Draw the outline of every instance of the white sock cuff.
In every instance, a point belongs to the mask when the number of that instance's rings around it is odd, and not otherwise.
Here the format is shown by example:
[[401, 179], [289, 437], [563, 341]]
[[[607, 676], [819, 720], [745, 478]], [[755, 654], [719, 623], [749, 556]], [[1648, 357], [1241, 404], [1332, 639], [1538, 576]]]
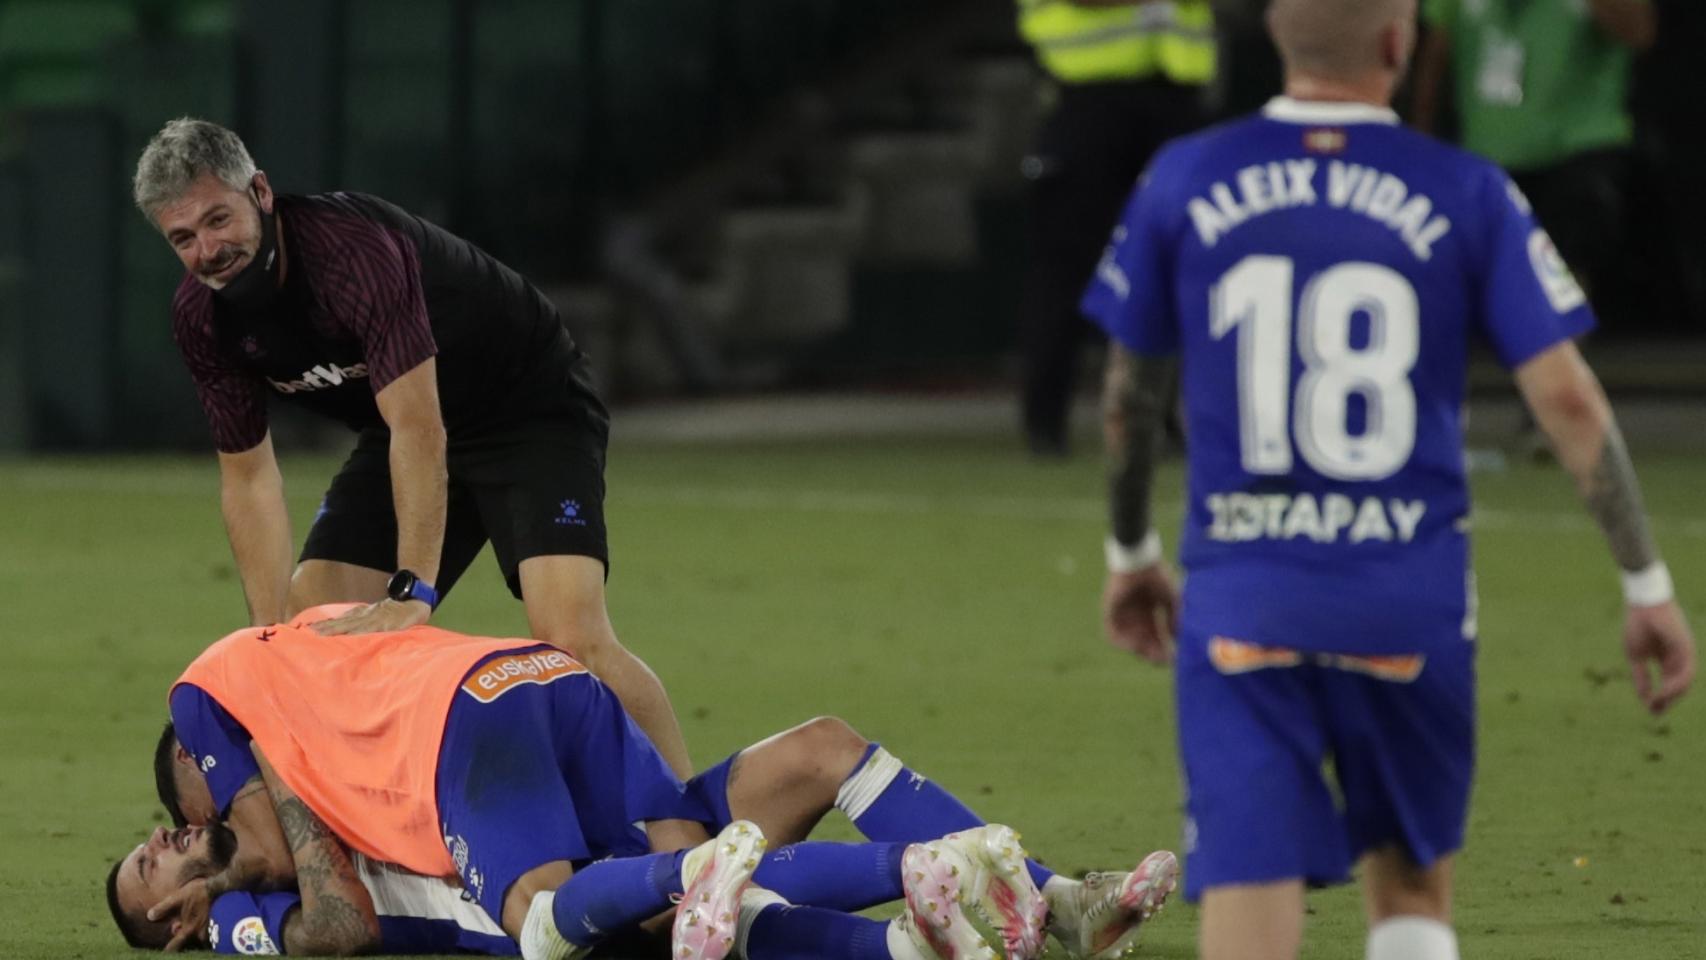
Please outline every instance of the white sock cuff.
[[750, 887], [741, 894], [735, 941], [733, 952], [735, 956], [743, 958], [748, 956], [747, 947], [751, 926], [762, 911], [768, 907], [777, 905], [788, 906], [788, 901], [774, 892], [756, 887]]
[[1453, 930], [1449, 925], [1433, 919], [1419, 916], [1402, 916], [1388, 919], [1377, 924], [1370, 930], [1367, 942], [1366, 960], [1459, 960], [1457, 939]]
[[524, 960], [565, 960], [570, 954], [572, 945], [562, 937], [556, 928], [553, 912], [554, 892], [548, 891], [535, 894], [525, 916], [519, 944]]
[[838, 792], [835, 806], [853, 821], [859, 819], [882, 794], [902, 771], [903, 765], [899, 760], [879, 746], [874, 750], [861, 767], [842, 784]]

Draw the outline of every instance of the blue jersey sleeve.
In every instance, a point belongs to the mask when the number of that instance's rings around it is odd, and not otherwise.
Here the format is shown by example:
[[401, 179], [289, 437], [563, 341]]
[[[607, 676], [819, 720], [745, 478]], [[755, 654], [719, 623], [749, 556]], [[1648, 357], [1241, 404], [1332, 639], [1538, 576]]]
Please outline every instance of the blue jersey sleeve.
[[1081, 302], [1081, 311], [1105, 330], [1116, 341], [1134, 353], [1145, 355], [1172, 355], [1179, 348], [1179, 328], [1173, 302], [1172, 264], [1174, 252], [1169, 245], [1167, 226], [1172, 197], [1160, 173], [1167, 154], [1163, 153], [1139, 181]]
[[1534, 218], [1528, 201], [1503, 172], [1490, 167], [1484, 182], [1482, 202], [1489, 231], [1482, 284], [1480, 327], [1503, 365], [1512, 370], [1552, 346], [1591, 331], [1595, 322], [1585, 294], [1543, 228]]
[[288, 914], [300, 906], [300, 897], [294, 893], [280, 892], [261, 894], [235, 891], [220, 895], [211, 905], [208, 930], [210, 948], [214, 953], [241, 955], [283, 955], [283, 927]]
[[252, 753], [249, 732], [204, 690], [191, 684], [185, 683], [177, 686], [169, 697], [170, 713], [178, 740], [196, 760], [206, 779], [214, 801], [222, 817], [229, 815], [229, 807], [237, 792], [251, 779], [260, 774]]

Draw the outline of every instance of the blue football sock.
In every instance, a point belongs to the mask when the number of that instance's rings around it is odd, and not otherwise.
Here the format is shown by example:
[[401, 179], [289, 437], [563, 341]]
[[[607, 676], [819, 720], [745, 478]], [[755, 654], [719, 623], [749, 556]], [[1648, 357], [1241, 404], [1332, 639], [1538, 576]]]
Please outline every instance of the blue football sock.
[[888, 923], [820, 908], [776, 904], [764, 908], [753, 921], [746, 935], [746, 956], [751, 960], [892, 960], [887, 944]]
[[[847, 815], [866, 837], [878, 841], [923, 842], [966, 829], [984, 825], [984, 821], [946, 790], [907, 768], [879, 745], [872, 743], [861, 763], [840, 787], [835, 806]], [[1054, 874], [1034, 861], [1027, 859], [1027, 868], [1039, 889]]]
[[860, 843], [803, 842], [784, 847], [763, 856], [753, 878], [753, 884], [774, 892], [790, 902], [845, 912], [854, 912], [900, 899], [903, 895], [901, 876], [901, 860], [906, 843]]
[[634, 925], [669, 909], [671, 895], [682, 893], [681, 864], [686, 850], [595, 862], [578, 871], [556, 891], [552, 906], [555, 926], [564, 939], [578, 946], [592, 946], [611, 932]]

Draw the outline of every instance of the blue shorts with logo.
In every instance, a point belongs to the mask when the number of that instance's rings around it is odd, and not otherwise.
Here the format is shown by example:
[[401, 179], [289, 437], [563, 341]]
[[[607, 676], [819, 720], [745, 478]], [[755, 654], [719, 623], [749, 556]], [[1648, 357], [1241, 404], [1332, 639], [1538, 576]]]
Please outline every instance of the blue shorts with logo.
[[1366, 851], [1395, 844], [1423, 867], [1462, 847], [1474, 762], [1475, 644], [1455, 641], [1416, 657], [1365, 658], [1263, 648], [1187, 630], [1180, 631], [1175, 680], [1186, 795], [1186, 897], [1195, 902], [1206, 888], [1301, 878], [1314, 886], [1345, 882], [1355, 861]]
[[649, 850], [641, 822], [662, 819], [700, 819], [701, 805], [671, 770], [654, 745], [624, 711], [615, 695], [590, 673], [578, 672], [539, 682], [513, 683], [488, 703], [462, 689], [453, 698], [437, 763], [437, 797], [443, 837], [469, 895], [500, 923], [505, 894], [520, 876], [545, 863], [566, 859], [578, 865], [605, 857], [635, 855]]

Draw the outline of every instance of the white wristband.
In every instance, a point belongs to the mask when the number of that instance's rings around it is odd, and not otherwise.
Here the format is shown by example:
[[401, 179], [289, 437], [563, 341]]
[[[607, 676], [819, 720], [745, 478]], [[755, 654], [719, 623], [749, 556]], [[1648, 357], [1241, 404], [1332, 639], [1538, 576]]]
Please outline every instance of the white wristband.
[[1673, 581], [1666, 565], [1661, 561], [1656, 561], [1641, 571], [1621, 573], [1624, 596], [1627, 606], [1638, 607], [1657, 606], [1671, 601], [1674, 597]]
[[1104, 542], [1106, 564], [1109, 572], [1119, 574], [1135, 573], [1155, 565], [1162, 559], [1163, 547], [1158, 533], [1151, 529], [1135, 547], [1126, 547], [1110, 534]]

